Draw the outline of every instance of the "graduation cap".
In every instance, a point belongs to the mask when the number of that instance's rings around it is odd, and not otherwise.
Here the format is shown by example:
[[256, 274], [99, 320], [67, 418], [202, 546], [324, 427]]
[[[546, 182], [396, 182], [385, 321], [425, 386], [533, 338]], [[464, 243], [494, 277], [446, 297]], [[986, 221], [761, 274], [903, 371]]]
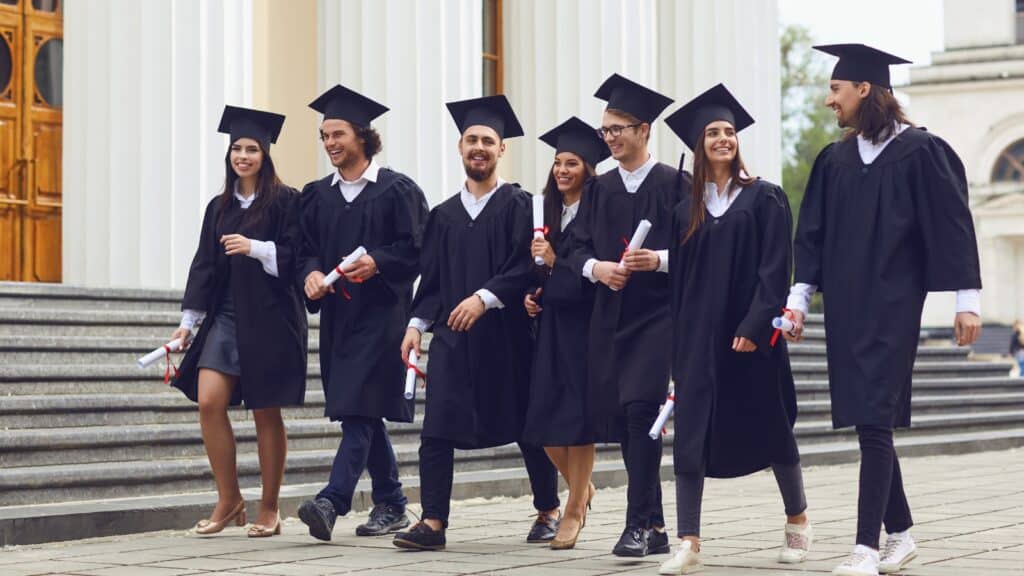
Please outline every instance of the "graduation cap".
[[667, 97], [618, 74], [612, 74], [598, 89], [594, 96], [608, 102], [607, 107], [624, 111], [634, 116], [643, 122], [652, 123], [674, 100]]
[[524, 132], [507, 98], [502, 94], [446, 103], [448, 110], [460, 132], [464, 132], [470, 127], [476, 125], [488, 126], [496, 131], [500, 139], [522, 136]]
[[666, 118], [665, 122], [690, 149], [696, 151], [701, 144], [705, 128], [712, 122], [722, 120], [729, 122], [737, 133], [753, 124], [754, 120], [724, 85], [720, 83], [691, 100], [678, 110]]
[[271, 143], [276, 142], [285, 121], [285, 116], [279, 114], [258, 110], [225, 105], [217, 132], [229, 134], [232, 143], [241, 138], [251, 138], [259, 142], [265, 151], [269, 149]]
[[389, 108], [357, 92], [338, 84], [326, 91], [310, 104], [309, 107], [323, 114], [323, 120], [338, 119], [347, 121], [354, 125], [368, 127], [372, 121], [389, 110]]
[[555, 148], [557, 153], [570, 152], [578, 155], [587, 163], [594, 166], [610, 156], [610, 151], [607, 145], [594, 128], [576, 116], [573, 116], [566, 121], [542, 135], [539, 139]]
[[856, 82], [861, 82], [865, 81], [891, 90], [889, 65], [910, 64], [910, 61], [863, 44], [834, 44], [813, 46], [814, 49], [839, 57], [831, 77], [832, 80], [844, 80]]

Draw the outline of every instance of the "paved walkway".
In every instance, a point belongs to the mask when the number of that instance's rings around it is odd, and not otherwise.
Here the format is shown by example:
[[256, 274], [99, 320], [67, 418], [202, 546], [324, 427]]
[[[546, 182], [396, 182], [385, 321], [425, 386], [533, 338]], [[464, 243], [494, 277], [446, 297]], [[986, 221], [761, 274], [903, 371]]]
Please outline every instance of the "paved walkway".
[[[200, 538], [181, 532], [165, 532], [0, 550], [0, 575], [67, 574], [105, 576], [174, 576], [195, 574], [309, 576], [324, 574], [371, 574], [392, 575], [465, 574], [585, 576], [603, 574], [655, 574], [664, 554], [630, 562], [609, 554], [621, 530], [625, 504], [624, 489], [599, 490], [577, 549], [560, 553], [522, 541], [530, 523], [528, 498], [456, 502], [448, 536], [448, 552], [405, 552], [392, 547], [389, 538], [356, 538], [352, 532], [363, 516], [339, 519], [331, 544], [312, 541], [301, 522], [288, 518], [282, 536], [264, 540], [247, 539], [242, 528], [232, 528], [215, 537]], [[912, 532], [919, 544], [919, 556], [905, 575], [962, 576], [1024, 574], [1024, 450], [906, 459], [902, 464], [916, 524]], [[855, 523], [856, 465], [808, 468], [804, 473], [816, 541], [808, 562], [795, 568], [773, 563], [784, 520], [773, 477], [768, 472], [733, 480], [710, 480], [706, 486], [704, 558], [707, 575], [827, 573], [851, 549]], [[666, 515], [674, 520], [673, 486], [665, 483]]]

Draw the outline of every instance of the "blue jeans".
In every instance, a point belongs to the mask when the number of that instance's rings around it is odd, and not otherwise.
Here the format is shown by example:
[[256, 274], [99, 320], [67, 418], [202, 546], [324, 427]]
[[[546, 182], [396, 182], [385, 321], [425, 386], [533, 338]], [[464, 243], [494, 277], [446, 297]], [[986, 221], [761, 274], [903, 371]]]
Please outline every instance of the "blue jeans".
[[333, 463], [328, 485], [316, 497], [331, 500], [338, 515], [345, 515], [350, 511], [355, 488], [364, 470], [368, 471], [372, 484], [372, 500], [375, 505], [393, 505], [403, 510], [407, 503], [399, 478], [397, 462], [383, 420], [379, 418], [345, 417], [341, 425], [343, 436]]

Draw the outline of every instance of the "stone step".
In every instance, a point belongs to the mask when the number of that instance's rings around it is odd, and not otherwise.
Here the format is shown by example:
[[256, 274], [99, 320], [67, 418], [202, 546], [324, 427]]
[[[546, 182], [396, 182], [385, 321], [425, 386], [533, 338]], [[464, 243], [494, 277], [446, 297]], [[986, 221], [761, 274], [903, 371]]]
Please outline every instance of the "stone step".
[[[998, 377], [954, 378], [945, 379], [915, 378], [912, 385], [914, 395], [927, 394], [961, 395], [1010, 393], [1024, 391], [1024, 378], [1008, 376]], [[827, 400], [829, 396], [829, 384], [827, 380], [804, 380], [795, 382], [798, 397], [801, 401], [810, 400]]]
[[176, 290], [89, 288], [54, 284], [0, 282], [0, 308], [62, 308], [139, 310], [154, 309], [166, 309], [179, 310], [183, 292]]
[[[73, 309], [45, 308], [0, 308], [0, 326], [23, 324], [41, 326], [67, 325], [130, 326], [177, 326], [181, 319], [181, 312], [174, 310], [107, 310], [91, 308]], [[319, 315], [309, 315], [307, 317], [311, 326], [319, 326]]]
[[[38, 466], [5, 466], [0, 469], [0, 506], [161, 494], [207, 490], [212, 480], [205, 456], [201, 452], [196, 455], [171, 458]], [[928, 437], [1024, 429], [1024, 409], [979, 414], [925, 415], [915, 416], [913, 428], [898, 431], [899, 438]], [[290, 438], [286, 483], [321, 482], [328, 476], [338, 437], [334, 437], [333, 444], [317, 450], [294, 449], [294, 440]], [[457, 451], [456, 470], [492, 470], [520, 465], [520, 454], [514, 444], [485, 450]], [[818, 445], [840, 442], [857, 442], [854, 429], [833, 430], [828, 420], [798, 421], [796, 431], [802, 453], [816, 451]], [[418, 466], [418, 442], [395, 442], [395, 450], [402, 475], [416, 474]], [[240, 483], [247, 488], [260, 482], [255, 453], [247, 452], [238, 455]], [[599, 446], [598, 460], [616, 459], [620, 456], [616, 445]], [[672, 434], [671, 429], [665, 438], [666, 453], [671, 454]]]
[[[56, 504], [34, 504], [0, 507], [0, 546], [24, 545], [171, 529], [183, 530], [191, 527], [198, 518], [206, 517], [216, 502], [216, 493], [211, 492], [212, 481], [207, 481], [201, 492], [68, 502]], [[897, 433], [896, 445], [901, 457], [909, 457], [1011, 449], [1024, 445], [1024, 427], [992, 431], [907, 437]], [[482, 497], [516, 497], [530, 494], [528, 479], [521, 464], [514, 464], [507, 468], [479, 471], [456, 471], [453, 484], [453, 499], [462, 499]], [[831, 465], [855, 461], [860, 457], [856, 442], [841, 441], [815, 444], [801, 449], [802, 466]], [[282, 516], [293, 517], [301, 501], [313, 497], [322, 488], [326, 474], [306, 484], [293, 482], [290, 475], [281, 492], [280, 505]], [[599, 488], [623, 486], [627, 479], [620, 459], [608, 458], [594, 463], [593, 483]], [[353, 499], [353, 513], [361, 514], [372, 506], [369, 480], [362, 479]], [[420, 498], [418, 475], [402, 477], [404, 491], [415, 511]], [[243, 490], [250, 516], [256, 513], [260, 496], [258, 487]], [[661, 479], [670, 480], [673, 474], [671, 451], [666, 450], [661, 469]]]
[[[971, 349], [967, 347], [929, 345], [918, 347], [917, 361], [937, 362], [942, 361], [963, 361], [968, 359], [971, 354]], [[791, 362], [820, 361], [826, 357], [826, 347], [823, 342], [819, 344], [809, 343], [788, 344], [788, 351]], [[0, 346], [4, 340], [0, 338]]]

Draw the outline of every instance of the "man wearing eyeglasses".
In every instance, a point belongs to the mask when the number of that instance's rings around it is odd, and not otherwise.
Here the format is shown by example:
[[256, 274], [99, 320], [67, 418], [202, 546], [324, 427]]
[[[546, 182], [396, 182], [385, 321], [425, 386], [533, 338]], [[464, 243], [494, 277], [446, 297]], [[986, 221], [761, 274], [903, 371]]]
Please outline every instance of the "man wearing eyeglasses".
[[[626, 526], [612, 553], [622, 557], [670, 552], [662, 508], [660, 484], [661, 440], [651, 440], [647, 435], [667, 394], [671, 359], [670, 290], [668, 271], [668, 250], [672, 237], [671, 214], [690, 178], [669, 165], [657, 162], [648, 151], [651, 124], [673, 100], [615, 73], [598, 90], [595, 96], [608, 102], [599, 132], [619, 166], [592, 180], [581, 199], [574, 252], [570, 264], [584, 277], [599, 284], [588, 339], [590, 404], [598, 442], [620, 442], [628, 477]], [[640, 221], [649, 220], [653, 226], [642, 247], [624, 254], [625, 247]]]
[[[367, 522], [355, 528], [357, 536], [375, 536], [397, 531], [409, 525], [397, 462], [383, 419], [395, 422], [413, 422], [413, 403], [404, 398], [405, 365], [398, 351], [405, 331], [428, 207], [423, 191], [407, 176], [377, 165], [373, 158], [381, 149], [380, 137], [369, 123], [389, 109], [360, 94], [337, 84], [309, 106], [324, 115], [319, 132], [335, 173], [305, 186], [301, 195], [303, 239], [299, 261], [309, 313], [320, 312], [319, 350], [326, 414], [332, 421], [341, 421], [342, 437], [327, 484], [314, 499], [305, 501], [297, 512], [315, 539], [330, 540], [337, 516], [349, 513], [355, 489], [364, 469], [371, 477], [373, 509]], [[367, 251], [333, 286], [323, 286], [324, 276], [361, 245]]]

